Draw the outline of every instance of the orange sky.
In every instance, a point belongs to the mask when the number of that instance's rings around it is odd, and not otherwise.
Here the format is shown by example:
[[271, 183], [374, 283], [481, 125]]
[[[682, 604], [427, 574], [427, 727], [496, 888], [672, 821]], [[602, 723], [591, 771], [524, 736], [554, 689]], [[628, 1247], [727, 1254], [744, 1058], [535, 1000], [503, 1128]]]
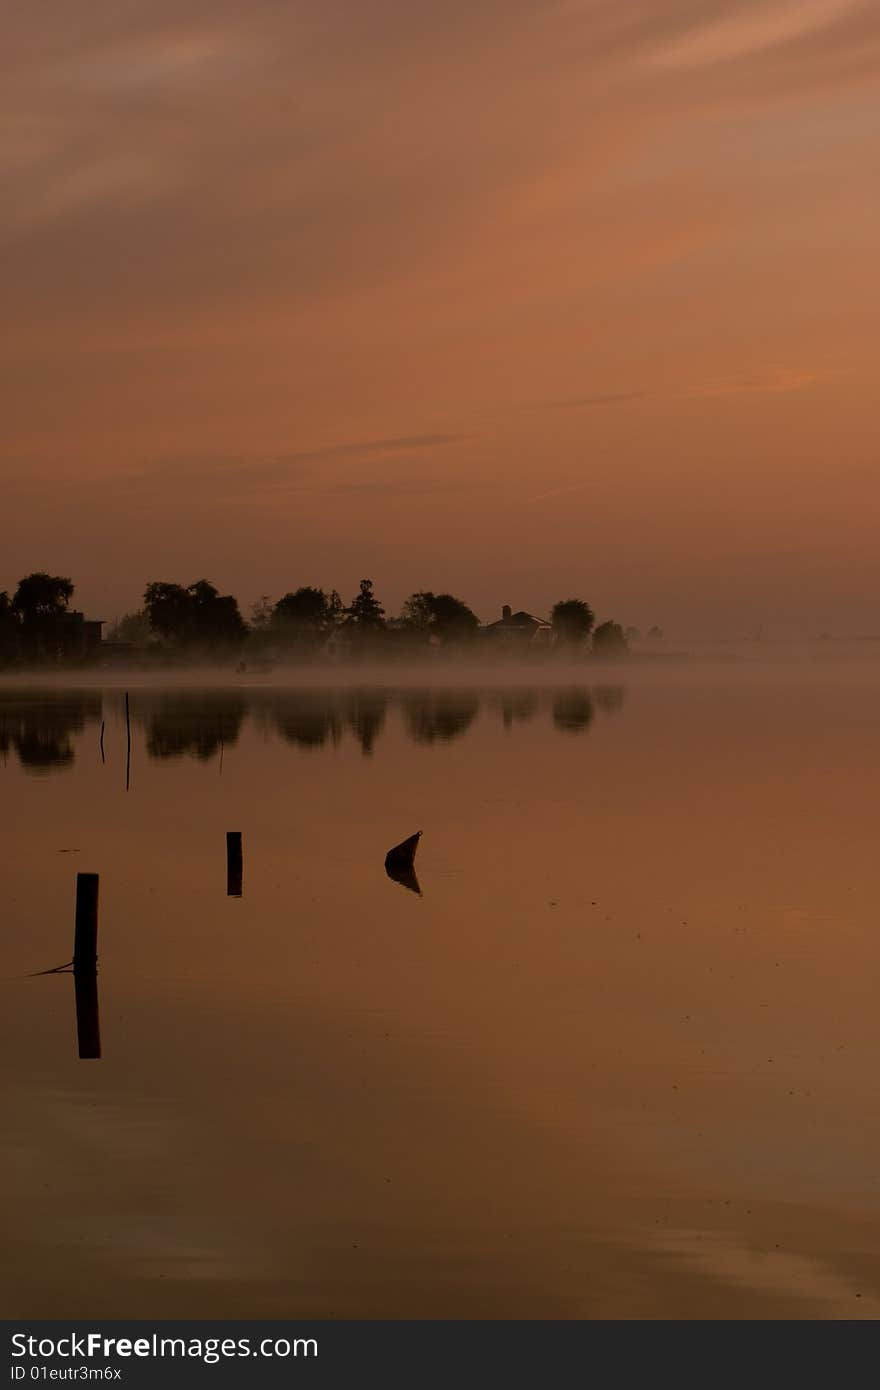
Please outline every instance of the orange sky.
[[391, 611], [412, 588], [452, 588], [488, 618], [506, 601], [544, 613], [557, 597], [584, 595], [602, 616], [682, 634], [880, 632], [876, 392], [880, 17], [868, 0], [280, 0], [12, 0], [5, 14], [0, 76], [2, 470], [5, 520], [0, 589], [35, 567], [72, 574], [79, 604], [106, 618], [135, 606], [146, 580], [211, 578], [243, 603], [309, 582], [350, 592], [368, 574]]

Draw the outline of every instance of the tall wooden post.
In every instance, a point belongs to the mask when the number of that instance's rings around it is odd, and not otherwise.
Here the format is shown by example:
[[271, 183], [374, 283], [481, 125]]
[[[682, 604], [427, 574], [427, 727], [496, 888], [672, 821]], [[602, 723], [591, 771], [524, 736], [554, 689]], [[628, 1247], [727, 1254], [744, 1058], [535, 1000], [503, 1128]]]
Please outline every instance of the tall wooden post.
[[75, 930], [73, 963], [74, 968], [76, 1013], [79, 1055], [80, 1059], [100, 1059], [101, 1053], [98, 1002], [97, 969], [97, 947], [99, 884], [99, 875], [94, 873], [78, 873], [76, 887]]
[[94, 873], [77, 873], [76, 889], [75, 932], [73, 964], [75, 971], [87, 973], [97, 971], [97, 950], [99, 875]]

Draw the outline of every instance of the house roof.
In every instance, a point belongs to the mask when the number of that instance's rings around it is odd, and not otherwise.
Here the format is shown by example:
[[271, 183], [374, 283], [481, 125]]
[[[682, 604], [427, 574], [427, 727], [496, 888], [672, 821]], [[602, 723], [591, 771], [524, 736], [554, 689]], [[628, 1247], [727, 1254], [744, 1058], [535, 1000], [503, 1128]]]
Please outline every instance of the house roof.
[[486, 625], [488, 630], [518, 628], [522, 629], [531, 628], [549, 627], [551, 625], [546, 620], [536, 617], [523, 610], [517, 612]]

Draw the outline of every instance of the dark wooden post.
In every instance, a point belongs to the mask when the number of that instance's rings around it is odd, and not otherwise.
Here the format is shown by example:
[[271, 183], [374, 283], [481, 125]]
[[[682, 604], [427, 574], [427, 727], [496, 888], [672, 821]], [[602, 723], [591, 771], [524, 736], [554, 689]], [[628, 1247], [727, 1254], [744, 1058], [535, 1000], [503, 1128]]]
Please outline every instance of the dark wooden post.
[[227, 832], [226, 836], [227, 848], [227, 895], [241, 897], [243, 890], [243, 863], [242, 832]]
[[97, 971], [97, 948], [99, 875], [94, 873], [78, 873], [76, 888], [75, 933], [73, 965], [75, 971], [86, 973]]
[[78, 873], [76, 887], [75, 932], [73, 964], [74, 968], [76, 1013], [79, 1054], [80, 1059], [99, 1059], [101, 1055], [98, 1003], [97, 968], [97, 943], [99, 888], [99, 875], [94, 873]]

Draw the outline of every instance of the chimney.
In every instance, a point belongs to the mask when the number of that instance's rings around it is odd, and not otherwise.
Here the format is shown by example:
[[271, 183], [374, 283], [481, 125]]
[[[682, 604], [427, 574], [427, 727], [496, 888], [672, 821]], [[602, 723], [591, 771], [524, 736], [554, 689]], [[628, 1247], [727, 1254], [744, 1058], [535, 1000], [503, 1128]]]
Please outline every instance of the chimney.
[[510, 621], [512, 615], [512, 611], [510, 605], [504, 604], [502, 610], [502, 620], [506, 622]]

